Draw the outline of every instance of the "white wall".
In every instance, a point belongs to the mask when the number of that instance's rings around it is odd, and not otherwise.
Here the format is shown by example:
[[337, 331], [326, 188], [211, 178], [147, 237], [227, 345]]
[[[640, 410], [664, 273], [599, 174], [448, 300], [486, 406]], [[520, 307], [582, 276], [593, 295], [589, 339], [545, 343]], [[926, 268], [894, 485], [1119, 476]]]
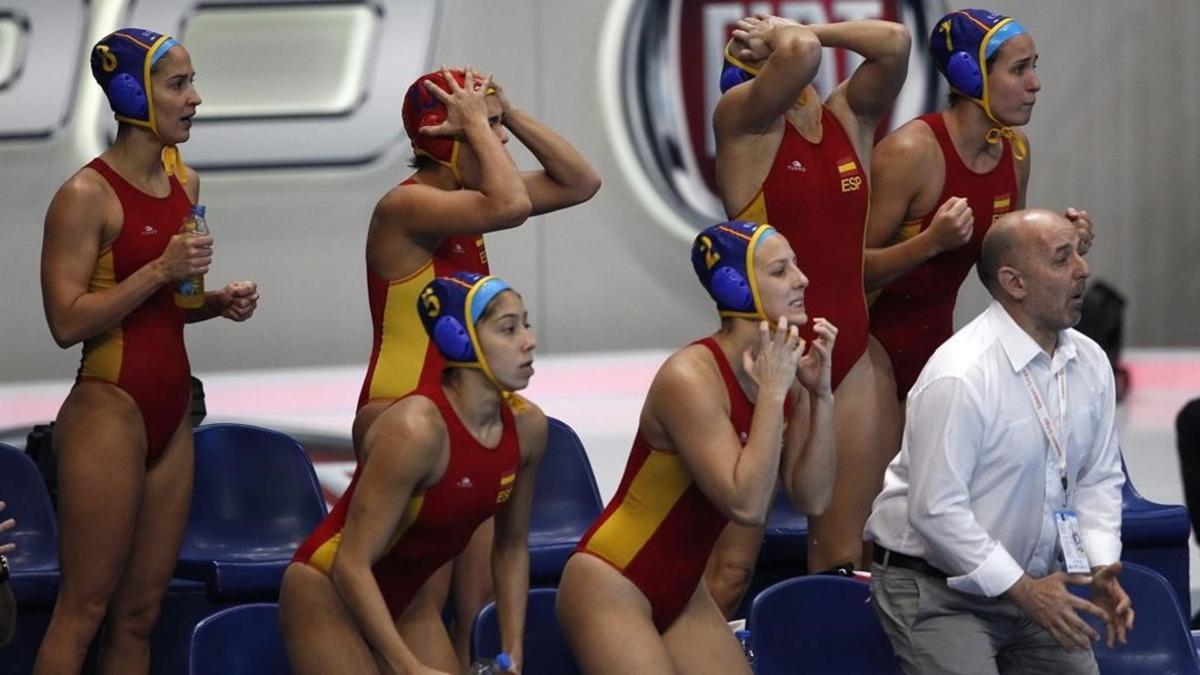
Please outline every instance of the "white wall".
[[[1017, 16], [1037, 39], [1044, 88], [1029, 129], [1034, 164], [1029, 204], [1060, 209], [1072, 204], [1091, 211], [1099, 234], [1090, 258], [1094, 275], [1111, 280], [1129, 296], [1126, 343], [1147, 346], [1200, 344], [1200, 281], [1191, 273], [1200, 238], [1190, 216], [1200, 210], [1200, 142], [1193, 130], [1200, 105], [1200, 86], [1190, 72], [1200, 53], [1193, 36], [1200, 30], [1200, 5], [1187, 0], [1146, 3], [1119, 0], [1025, 1], [993, 3], [993, 8]], [[603, 117], [598, 51], [609, 5], [593, 1], [509, 0], [500, 3], [446, 1], [431, 63], [474, 64], [494, 72], [515, 100], [572, 140], [600, 171], [605, 185], [591, 203], [563, 212], [535, 218], [519, 229], [488, 238], [493, 269], [525, 293], [545, 352], [675, 346], [715, 326], [711, 305], [693, 279], [686, 244], [657, 224], [616, 159]], [[249, 276], [260, 281], [263, 297], [259, 315], [243, 326], [220, 321], [189, 328], [189, 348], [196, 371], [366, 362], [370, 337], [362, 258], [365, 224], [376, 199], [408, 173], [406, 144], [400, 143], [378, 160], [364, 167], [203, 174], [203, 195], [218, 242], [211, 280], [221, 282]], [[78, 348], [65, 353], [54, 346], [42, 316], [38, 275], [41, 222], [50, 197], [65, 178], [88, 159], [78, 123], [47, 141], [0, 143], [0, 381], [71, 377], [78, 362]], [[964, 315], [982, 305], [982, 295], [972, 277], [964, 294]], [[113, 14], [111, 1], [95, 0], [91, 12]], [[91, 35], [106, 32], [111, 25], [93, 25]], [[203, 64], [196, 65], [203, 94]]]

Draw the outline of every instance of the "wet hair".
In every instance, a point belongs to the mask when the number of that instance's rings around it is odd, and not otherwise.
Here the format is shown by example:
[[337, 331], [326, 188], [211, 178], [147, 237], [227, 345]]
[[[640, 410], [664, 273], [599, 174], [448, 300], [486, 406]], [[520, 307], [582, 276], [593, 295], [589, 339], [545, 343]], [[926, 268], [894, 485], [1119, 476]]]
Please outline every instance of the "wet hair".
[[437, 162], [429, 156], [420, 154], [415, 154], [408, 164], [410, 168], [418, 171], [437, 164]]

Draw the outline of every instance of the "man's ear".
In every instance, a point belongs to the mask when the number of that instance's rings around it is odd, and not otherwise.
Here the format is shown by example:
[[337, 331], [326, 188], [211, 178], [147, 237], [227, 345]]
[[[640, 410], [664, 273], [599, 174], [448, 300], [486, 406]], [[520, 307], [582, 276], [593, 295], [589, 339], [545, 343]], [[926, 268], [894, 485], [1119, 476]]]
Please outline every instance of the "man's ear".
[[1002, 265], [997, 272], [997, 282], [1007, 295], [1014, 299], [1019, 300], [1023, 299], [1027, 292], [1025, 281], [1023, 275], [1017, 268], [1006, 265]]

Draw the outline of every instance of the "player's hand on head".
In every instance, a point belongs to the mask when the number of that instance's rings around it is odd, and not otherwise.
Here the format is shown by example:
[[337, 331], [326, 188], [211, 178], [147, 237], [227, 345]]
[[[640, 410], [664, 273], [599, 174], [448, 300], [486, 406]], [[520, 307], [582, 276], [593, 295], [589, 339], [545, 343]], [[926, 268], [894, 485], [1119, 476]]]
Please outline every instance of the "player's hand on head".
[[425, 88], [446, 107], [446, 119], [439, 124], [421, 127], [419, 131], [424, 135], [441, 137], [461, 135], [471, 124], [482, 124], [486, 129], [488, 116], [486, 101], [487, 92], [491, 85], [491, 77], [478, 74], [471, 65], [464, 68], [464, 82], [461, 86], [448, 68], [443, 65], [441, 72], [448, 89], [444, 89], [430, 79], [423, 82]]
[[1062, 215], [1075, 226], [1079, 235], [1078, 251], [1081, 256], [1087, 254], [1094, 242], [1095, 235], [1092, 221], [1087, 211], [1070, 207]]

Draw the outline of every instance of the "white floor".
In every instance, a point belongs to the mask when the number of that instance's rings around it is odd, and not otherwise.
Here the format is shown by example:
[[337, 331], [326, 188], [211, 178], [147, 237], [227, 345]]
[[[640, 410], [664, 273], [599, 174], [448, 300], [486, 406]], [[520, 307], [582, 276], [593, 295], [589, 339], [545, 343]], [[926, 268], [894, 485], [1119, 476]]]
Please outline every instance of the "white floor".
[[[542, 357], [536, 362], [537, 374], [525, 395], [576, 429], [588, 451], [602, 496], [606, 499], [616, 490], [636, 427], [642, 400], [656, 369], [668, 353], [649, 351]], [[1175, 444], [1174, 419], [1179, 409], [1190, 399], [1200, 395], [1200, 350], [1129, 350], [1123, 359], [1132, 376], [1132, 392], [1121, 407], [1120, 428], [1123, 452], [1134, 484], [1147, 499], [1163, 503], [1184, 503]], [[204, 380], [210, 420], [236, 420], [293, 430], [306, 430], [348, 436], [363, 372], [361, 366], [227, 373], [196, 373]], [[0, 429], [31, 425], [52, 419], [71, 382], [0, 383]], [[335, 493], [348, 481], [349, 462], [331, 462], [318, 467], [322, 482]], [[1200, 607], [1200, 549], [1192, 545], [1190, 571], [1193, 607]]]

